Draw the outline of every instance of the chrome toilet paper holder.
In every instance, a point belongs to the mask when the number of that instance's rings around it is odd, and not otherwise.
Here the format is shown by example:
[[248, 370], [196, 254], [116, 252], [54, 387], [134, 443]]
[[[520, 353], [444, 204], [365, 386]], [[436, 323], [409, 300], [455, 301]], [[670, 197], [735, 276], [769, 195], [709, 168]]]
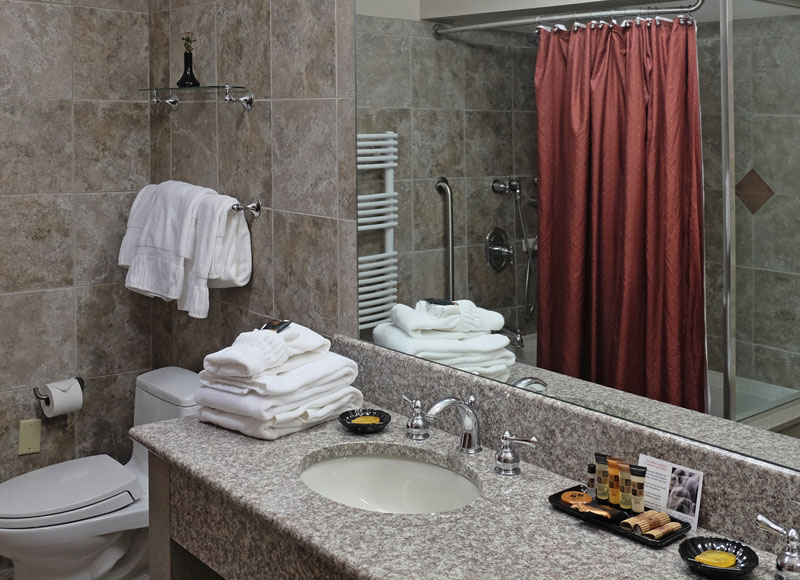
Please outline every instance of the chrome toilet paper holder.
[[[50, 398], [46, 395], [42, 394], [38, 387], [34, 387], [33, 391], [34, 395], [37, 400], [42, 401], [46, 404], [50, 404], [49, 403]], [[85, 382], [83, 378], [75, 376], [75, 378], [78, 382], [82, 391], [85, 386]]]

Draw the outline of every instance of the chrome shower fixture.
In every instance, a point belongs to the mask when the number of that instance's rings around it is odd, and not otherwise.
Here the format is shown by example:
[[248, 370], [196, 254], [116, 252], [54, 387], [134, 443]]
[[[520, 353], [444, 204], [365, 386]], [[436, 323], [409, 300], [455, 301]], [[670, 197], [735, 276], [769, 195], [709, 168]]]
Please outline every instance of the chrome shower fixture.
[[519, 180], [513, 178], [509, 178], [507, 183], [500, 180], [494, 180], [492, 184], [492, 189], [494, 192], [499, 194], [504, 193], [514, 193], [515, 195], [519, 195], [521, 190], [521, 186]]

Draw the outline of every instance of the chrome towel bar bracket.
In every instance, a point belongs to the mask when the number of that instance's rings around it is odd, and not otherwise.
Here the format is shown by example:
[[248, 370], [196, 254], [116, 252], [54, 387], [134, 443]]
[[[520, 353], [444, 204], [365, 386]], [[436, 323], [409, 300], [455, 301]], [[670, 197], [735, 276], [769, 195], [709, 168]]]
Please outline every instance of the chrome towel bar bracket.
[[240, 203], [236, 203], [232, 205], [231, 210], [237, 212], [248, 211], [252, 214], [254, 218], [259, 218], [262, 208], [260, 200], [255, 200], [253, 203], [246, 205]]

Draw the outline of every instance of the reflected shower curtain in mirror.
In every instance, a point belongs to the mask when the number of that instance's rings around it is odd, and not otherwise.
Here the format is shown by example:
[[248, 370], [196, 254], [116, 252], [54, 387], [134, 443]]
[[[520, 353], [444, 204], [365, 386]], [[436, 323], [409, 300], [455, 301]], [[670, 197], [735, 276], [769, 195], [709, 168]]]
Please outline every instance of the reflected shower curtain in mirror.
[[556, 31], [541, 30], [535, 80], [538, 121], [540, 198], [538, 357], [540, 367], [696, 410], [704, 411], [706, 372], [703, 270], [702, 163], [695, 25], [680, 24], [677, 18], [674, 23], [619, 25]]

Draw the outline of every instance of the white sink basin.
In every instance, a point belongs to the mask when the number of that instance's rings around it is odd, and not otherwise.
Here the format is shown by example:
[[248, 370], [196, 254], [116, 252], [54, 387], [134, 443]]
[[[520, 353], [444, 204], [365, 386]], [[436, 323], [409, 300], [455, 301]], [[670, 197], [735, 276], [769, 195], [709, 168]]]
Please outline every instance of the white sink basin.
[[406, 514], [445, 512], [457, 509], [470, 503], [480, 496], [479, 488], [465, 477], [448, 469], [424, 462], [386, 455], [355, 455], [321, 461], [312, 465], [303, 471], [300, 476], [303, 482], [314, 491], [327, 498], [350, 507], [376, 512]]

